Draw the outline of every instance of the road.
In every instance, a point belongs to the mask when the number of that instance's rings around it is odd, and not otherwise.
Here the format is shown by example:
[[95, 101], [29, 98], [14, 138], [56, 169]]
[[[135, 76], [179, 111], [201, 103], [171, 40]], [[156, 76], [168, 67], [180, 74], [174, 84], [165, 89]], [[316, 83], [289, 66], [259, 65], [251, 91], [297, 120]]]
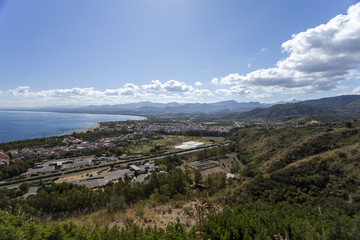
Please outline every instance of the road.
[[[143, 163], [147, 161], [163, 158], [169, 155], [182, 155], [192, 153], [206, 149], [229, 145], [229, 142], [223, 142], [225, 143], [215, 144], [200, 147], [195, 149], [187, 150], [172, 152], [156, 156], [144, 157], [140, 159], [139, 158], [124, 160], [113, 160], [113, 157], [107, 158], [106, 157], [103, 164], [95, 165], [91, 163], [93, 165], [87, 166], [82, 165], [71, 169], [67, 168], [68, 169], [55, 170], [54, 166], [50, 166], [47, 163], [47, 168], [51, 172], [43, 172], [37, 176], [25, 176], [25, 178], [15, 182], [0, 182], [0, 188], [13, 188], [18, 187], [24, 182], [30, 183], [37, 182], [41, 179], [43, 181], [53, 180], [81, 174], [84, 174], [95, 171], [104, 170], [115, 164], [123, 167], [130, 163]], [[84, 160], [84, 164], [89, 164], [89, 160]], [[61, 160], [55, 160], [49, 162], [56, 162]], [[108, 163], [106, 160], [112, 161]], [[68, 159], [61, 159], [64, 160], [70, 160]]]
[[238, 127], [242, 128], [245, 126], [237, 121], [234, 121], [235, 125]]

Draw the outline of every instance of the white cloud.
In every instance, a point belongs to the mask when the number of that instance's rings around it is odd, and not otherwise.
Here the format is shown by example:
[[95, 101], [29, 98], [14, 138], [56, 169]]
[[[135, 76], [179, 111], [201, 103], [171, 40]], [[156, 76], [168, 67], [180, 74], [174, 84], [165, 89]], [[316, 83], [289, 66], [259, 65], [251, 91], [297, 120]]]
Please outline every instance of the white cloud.
[[220, 89], [216, 90], [216, 93], [220, 94], [229, 95], [244, 95], [253, 94], [254, 92], [253, 90], [245, 88], [243, 88], [240, 86], [233, 86], [228, 89]]
[[358, 88], [354, 88], [351, 93], [352, 94], [360, 94], [360, 87], [356, 87]]
[[32, 96], [47, 97], [47, 98], [51, 97], [60, 98], [65, 98], [63, 97], [70, 98], [89, 97], [98, 97], [102, 96], [102, 92], [94, 90], [94, 88], [72, 88], [70, 89], [61, 89], [49, 90], [45, 90], [38, 92], [30, 92], [29, 95]]
[[216, 90], [217, 95], [218, 94], [221, 94], [226, 96], [237, 95], [239, 96], [244, 95], [247, 97], [254, 99], [258, 99], [271, 97], [274, 96], [270, 93], [262, 92], [263, 93], [258, 93], [253, 89], [245, 88], [247, 87], [242, 88], [241, 86], [235, 86], [237, 85], [233, 86], [228, 89], [220, 89]]
[[113, 89], [109, 89], [105, 90], [105, 94], [108, 96], [134, 96], [139, 88], [138, 86], [131, 83], [126, 83], [123, 88]]
[[278, 62], [275, 67], [266, 69], [261, 69], [242, 75], [235, 73], [221, 78], [220, 83], [238, 86], [235, 88], [231, 87], [228, 91], [219, 91], [227, 94], [232, 93], [236, 94], [241, 93], [247, 93], [246, 89], [253, 87], [266, 91], [271, 87], [297, 93], [306, 92], [324, 91], [337, 89], [339, 84], [350, 79], [357, 74], [357, 69], [360, 65], [360, 3], [350, 7], [346, 15], [339, 15], [330, 20], [329, 22], [293, 35], [291, 39], [282, 44], [283, 51], [289, 54], [287, 58]]
[[124, 96], [133, 96], [137, 94], [139, 87], [131, 83], [126, 83], [123, 88], [113, 89], [108, 89], [104, 91], [98, 91], [93, 88], [78, 88], [64, 89], [44, 90], [36, 92], [31, 92], [29, 86], [21, 86], [15, 89], [8, 90], [8, 94], [15, 96], [28, 97], [32, 97], [55, 98], [92, 98]]
[[[184, 83], [172, 80], [162, 83], [158, 80], [154, 80], [151, 84], [142, 86], [144, 90], [140, 90], [139, 86], [131, 83], [124, 84], [122, 88], [112, 89], [107, 89], [103, 91], [95, 90], [93, 87], [87, 88], [54, 89], [38, 91], [31, 91], [29, 86], [21, 86], [15, 89], [11, 89], [7, 91], [8, 94], [18, 98], [26, 99], [27, 102], [35, 102], [43, 104], [49, 103], [54, 104], [79, 104], [108, 104], [140, 101], [147, 100], [164, 102], [168, 100], [174, 100], [182, 102], [193, 100], [201, 100], [200, 96], [208, 97], [213, 95], [212, 91], [205, 89], [197, 89]], [[152, 90], [157, 89], [158, 94], [147, 92], [148, 89]], [[169, 94], [163, 94], [162, 92], [167, 93]]]
[[180, 95], [178, 94], [168, 95], [164, 94], [160, 94], [156, 97], [159, 99], [168, 100], [181, 100], [184, 98]]
[[17, 96], [27, 95], [29, 91], [30, 87], [28, 86], [19, 86], [18, 88], [14, 89], [12, 89], [8, 90], [8, 93], [12, 95]]
[[[153, 79], [152, 84], [144, 85], [142, 87], [143, 89], [148, 90], [163, 92], [170, 92], [181, 93], [185, 95], [184, 99], [197, 99], [197, 96], [212, 96], [214, 95], [210, 90], [206, 89], [197, 89], [192, 86], [188, 85], [183, 82], [181, 82], [174, 80], [170, 80], [164, 83], [163, 83], [159, 80], [154, 80]], [[174, 96], [178, 99], [180, 95], [173, 95], [173, 96], [167, 97], [170, 99], [174, 99]], [[203, 84], [200, 82], [195, 82], [195, 86], [199, 86]], [[161, 96], [170, 96], [168, 95], [158, 95]]]
[[174, 80], [170, 80], [162, 84], [160, 80], [152, 80], [152, 84], [144, 85], [142, 87], [143, 89], [148, 90], [160, 91], [177, 92], [187, 92], [192, 91], [195, 89], [193, 87], [188, 85], [183, 82], [181, 82]]
[[162, 84], [160, 80], [152, 80], [152, 84], [144, 85], [142, 87], [143, 89], [148, 90], [161, 91], [162, 88]]
[[214, 95], [210, 90], [206, 89], [196, 89], [195, 91], [194, 89], [194, 94], [198, 96], [214, 96]]
[[219, 80], [218, 78], [214, 78], [210, 81], [214, 84], [218, 84]]

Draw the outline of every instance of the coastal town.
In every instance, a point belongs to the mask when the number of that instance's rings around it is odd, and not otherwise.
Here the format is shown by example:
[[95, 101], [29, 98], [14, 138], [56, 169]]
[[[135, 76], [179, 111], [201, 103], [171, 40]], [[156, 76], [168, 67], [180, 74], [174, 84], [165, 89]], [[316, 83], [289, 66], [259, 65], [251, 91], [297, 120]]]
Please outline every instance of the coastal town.
[[70, 135], [64, 136], [60, 146], [50, 147], [29, 148], [17, 149], [12, 149], [5, 152], [0, 149], [0, 168], [6, 167], [11, 161], [18, 161], [22, 159], [43, 158], [58, 159], [67, 156], [87, 155], [93, 153], [97, 150], [107, 150], [115, 148], [119, 146], [125, 146], [134, 141], [147, 141], [146, 137], [156, 134], [156, 138], [163, 138], [163, 134], [185, 134], [188, 132], [198, 132], [204, 135], [220, 135], [224, 133], [228, 133], [233, 127], [211, 128], [204, 124], [194, 123], [190, 122], [186, 123], [164, 123], [138, 124], [135, 123], [127, 124], [120, 122], [115, 122], [111, 123], [99, 124], [95, 127], [84, 131], [89, 132], [98, 132], [105, 131], [124, 130], [129, 133], [114, 137], [103, 138], [93, 141], [83, 141], [82, 139], [76, 138]]
[[[209, 124], [189, 122], [157, 122], [153, 123], [133, 121], [129, 122], [109, 122], [99, 123], [94, 127], [69, 135], [60, 136], [61, 140], [60, 145], [49, 147], [45, 146], [29, 147], [14, 149], [0, 150], [0, 170], [8, 166], [27, 161], [33, 162], [26, 171], [22, 173], [20, 179], [31, 181], [42, 179], [52, 180], [58, 183], [64, 182], [87, 186], [92, 188], [104, 186], [109, 182], [123, 178], [127, 178], [137, 182], [142, 181], [153, 172], [164, 173], [165, 168], [156, 164], [156, 159], [160, 159], [172, 154], [181, 154], [215, 146], [221, 142], [208, 141], [201, 136], [211, 136], [215, 139], [228, 133], [234, 126], [222, 126], [214, 127]], [[99, 138], [95, 140], [85, 140], [83, 136], [101, 133], [99, 135], [116, 132], [121, 132], [115, 136]], [[140, 153], [132, 152], [128, 149], [141, 147]], [[153, 147], [148, 152], [144, 150], [144, 145]], [[199, 135], [199, 137], [185, 137], [190, 133], [194, 135]], [[37, 188], [32, 188], [30, 193], [35, 193]], [[169, 146], [169, 138], [172, 141]]]

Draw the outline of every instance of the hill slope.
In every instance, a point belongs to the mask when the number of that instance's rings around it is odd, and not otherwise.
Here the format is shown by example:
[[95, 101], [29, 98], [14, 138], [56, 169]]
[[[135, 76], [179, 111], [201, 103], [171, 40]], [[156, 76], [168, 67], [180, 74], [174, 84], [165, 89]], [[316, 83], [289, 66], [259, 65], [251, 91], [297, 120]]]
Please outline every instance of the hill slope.
[[328, 115], [341, 114], [356, 114], [360, 113], [360, 95], [345, 95], [341, 96], [304, 101], [296, 103], [279, 104], [265, 109], [255, 109], [248, 112], [239, 114], [237, 117], [241, 119], [255, 119], [259, 118], [266, 119], [284, 119], [297, 117], [302, 116]]
[[242, 129], [236, 132], [233, 136], [236, 142], [234, 147], [238, 159], [246, 166], [242, 173], [246, 179], [231, 201], [241, 201], [245, 199], [250, 202], [259, 200], [275, 202], [289, 201], [293, 203], [301, 203], [315, 201], [328, 201], [328, 199], [338, 199], [354, 203], [360, 203], [360, 170], [359, 166], [360, 152], [360, 128], [355, 126], [359, 122], [353, 122], [353, 126], [337, 124], [300, 127], [262, 128]]

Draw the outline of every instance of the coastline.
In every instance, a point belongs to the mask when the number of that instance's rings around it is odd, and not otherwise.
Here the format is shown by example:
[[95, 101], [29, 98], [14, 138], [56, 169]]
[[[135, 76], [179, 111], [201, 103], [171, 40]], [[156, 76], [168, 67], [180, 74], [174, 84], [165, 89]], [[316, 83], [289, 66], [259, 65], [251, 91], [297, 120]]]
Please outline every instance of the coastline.
[[[94, 131], [95, 129], [99, 129], [101, 125], [99, 121], [97, 124], [89, 128], [85, 128], [85, 129], [79, 131], [75, 131], [75, 133], [86, 133], [88, 131]], [[63, 134], [66, 135], [70, 135], [68, 134]]]
[[0, 143], [6, 143], [27, 140], [59, 136], [68, 135], [74, 132], [80, 132], [93, 131], [99, 128], [101, 122], [125, 121], [130, 120], [140, 121], [148, 118], [142, 116], [124, 115], [102, 114], [63, 113], [49, 112], [10, 111], [0, 111]]

